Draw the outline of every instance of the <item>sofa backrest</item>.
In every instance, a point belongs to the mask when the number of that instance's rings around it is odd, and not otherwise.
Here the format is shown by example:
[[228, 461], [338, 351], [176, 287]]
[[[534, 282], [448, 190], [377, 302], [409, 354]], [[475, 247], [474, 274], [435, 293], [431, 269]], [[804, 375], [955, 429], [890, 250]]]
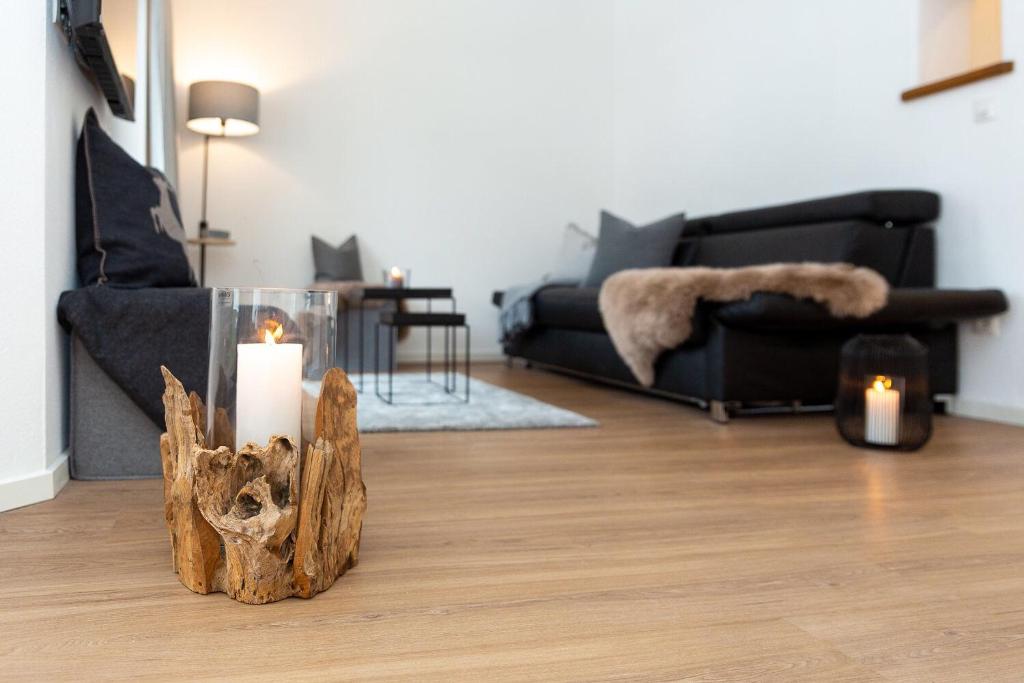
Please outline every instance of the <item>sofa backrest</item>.
[[699, 218], [688, 222], [673, 258], [673, 265], [686, 266], [734, 267], [779, 262], [845, 262], [872, 268], [884, 276], [893, 286], [912, 287], [934, 286], [934, 230], [925, 223], [937, 217], [939, 208], [938, 195], [923, 190], [867, 192]]

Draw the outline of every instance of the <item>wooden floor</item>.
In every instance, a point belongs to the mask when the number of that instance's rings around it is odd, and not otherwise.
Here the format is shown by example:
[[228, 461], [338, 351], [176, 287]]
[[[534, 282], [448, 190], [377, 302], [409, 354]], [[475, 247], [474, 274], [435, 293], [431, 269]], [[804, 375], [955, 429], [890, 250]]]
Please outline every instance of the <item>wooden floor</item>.
[[932, 443], [917, 455], [858, 451], [840, 441], [828, 416], [759, 417], [719, 427], [693, 408], [606, 389], [543, 372], [480, 366], [477, 376], [597, 418], [600, 428], [541, 431], [364, 435], [364, 470], [369, 499], [359, 566], [323, 595], [257, 607], [188, 592], [172, 574], [158, 481], [72, 482], [55, 501], [0, 514], [0, 680], [485, 680], [777, 680], [1024, 681], [1024, 429], [952, 418], [939, 419]]

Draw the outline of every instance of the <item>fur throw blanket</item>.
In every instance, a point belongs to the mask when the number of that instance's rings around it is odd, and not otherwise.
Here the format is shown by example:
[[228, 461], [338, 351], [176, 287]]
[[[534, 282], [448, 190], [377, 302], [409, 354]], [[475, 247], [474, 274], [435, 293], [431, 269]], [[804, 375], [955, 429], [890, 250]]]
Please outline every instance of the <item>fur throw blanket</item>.
[[888, 296], [888, 282], [874, 270], [843, 263], [830, 264], [803, 263], [799, 264], [776, 264], [736, 268], [680, 267], [624, 270], [609, 277], [601, 286], [599, 304], [605, 327], [617, 351], [642, 386], [651, 387], [655, 381], [654, 363], [663, 351], [677, 347], [688, 339], [692, 330], [692, 319], [698, 300], [725, 302], [745, 300], [757, 292], [781, 293], [800, 298], [808, 298], [822, 304], [836, 317], [865, 317], [884, 307]]

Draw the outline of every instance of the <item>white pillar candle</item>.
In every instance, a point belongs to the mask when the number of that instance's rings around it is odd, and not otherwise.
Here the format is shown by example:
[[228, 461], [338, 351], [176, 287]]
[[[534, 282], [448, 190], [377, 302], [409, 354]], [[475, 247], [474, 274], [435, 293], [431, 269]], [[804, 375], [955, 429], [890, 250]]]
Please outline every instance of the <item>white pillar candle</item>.
[[267, 331], [264, 342], [237, 344], [236, 447], [240, 448], [249, 441], [263, 447], [272, 435], [289, 436], [301, 449], [302, 373], [302, 345], [295, 343], [277, 343], [273, 334]]
[[877, 445], [895, 445], [899, 444], [900, 424], [900, 392], [892, 387], [891, 379], [880, 376], [875, 378], [871, 386], [865, 390], [865, 441]]

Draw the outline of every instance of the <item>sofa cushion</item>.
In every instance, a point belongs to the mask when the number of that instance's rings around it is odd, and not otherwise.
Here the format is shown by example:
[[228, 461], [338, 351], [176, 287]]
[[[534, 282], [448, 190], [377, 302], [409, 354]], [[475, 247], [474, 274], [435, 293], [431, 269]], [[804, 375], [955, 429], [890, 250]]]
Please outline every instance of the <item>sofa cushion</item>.
[[1000, 290], [939, 290], [928, 288], [898, 288], [890, 290], [888, 303], [885, 307], [867, 318], [838, 318], [831, 316], [824, 307], [810, 300], [801, 300], [778, 294], [759, 293], [744, 301], [733, 302], [715, 307], [711, 315], [726, 327], [766, 332], [782, 332], [805, 331], [819, 333], [827, 330], [848, 329], [855, 330], [915, 326], [937, 327], [959, 320], [997, 315], [1006, 311], [1008, 307], [1007, 299]]
[[84, 286], [106, 283], [129, 288], [195, 286], [195, 280], [184, 250], [185, 235], [174, 190], [164, 175], [137, 162], [102, 130], [94, 111], [89, 109], [78, 142], [76, 169], [76, 225], [77, 263], [80, 282]]
[[684, 225], [685, 217], [682, 213], [668, 217], [642, 227], [638, 227], [606, 211], [602, 211], [597, 250], [583, 286], [588, 287], [599, 287], [605, 279], [616, 272], [631, 268], [665, 267], [669, 265]]
[[[541, 290], [534, 296], [534, 316], [535, 328], [571, 330], [606, 333], [598, 302], [600, 288], [578, 287], [550, 287]], [[691, 335], [682, 346], [689, 348], [702, 345], [706, 341], [708, 322], [707, 307], [702, 303], [693, 314]], [[494, 298], [500, 306], [501, 292], [494, 292]]]
[[598, 305], [599, 287], [550, 287], [541, 290], [534, 296], [534, 319], [537, 326], [604, 332], [604, 327]]
[[693, 219], [687, 222], [685, 234], [711, 234], [754, 230], [775, 227], [848, 220], [859, 220], [880, 225], [910, 225], [930, 222], [938, 218], [940, 207], [940, 197], [932, 192], [920, 190], [873, 190], [761, 208], [739, 211]]
[[737, 267], [775, 263], [795, 263], [808, 261], [825, 263], [844, 262], [875, 269], [892, 284], [898, 283], [909, 232], [905, 229], [887, 229], [862, 221], [843, 221], [746, 232], [709, 235], [696, 239], [697, 245], [687, 252], [687, 262], [676, 264], [716, 267]]

